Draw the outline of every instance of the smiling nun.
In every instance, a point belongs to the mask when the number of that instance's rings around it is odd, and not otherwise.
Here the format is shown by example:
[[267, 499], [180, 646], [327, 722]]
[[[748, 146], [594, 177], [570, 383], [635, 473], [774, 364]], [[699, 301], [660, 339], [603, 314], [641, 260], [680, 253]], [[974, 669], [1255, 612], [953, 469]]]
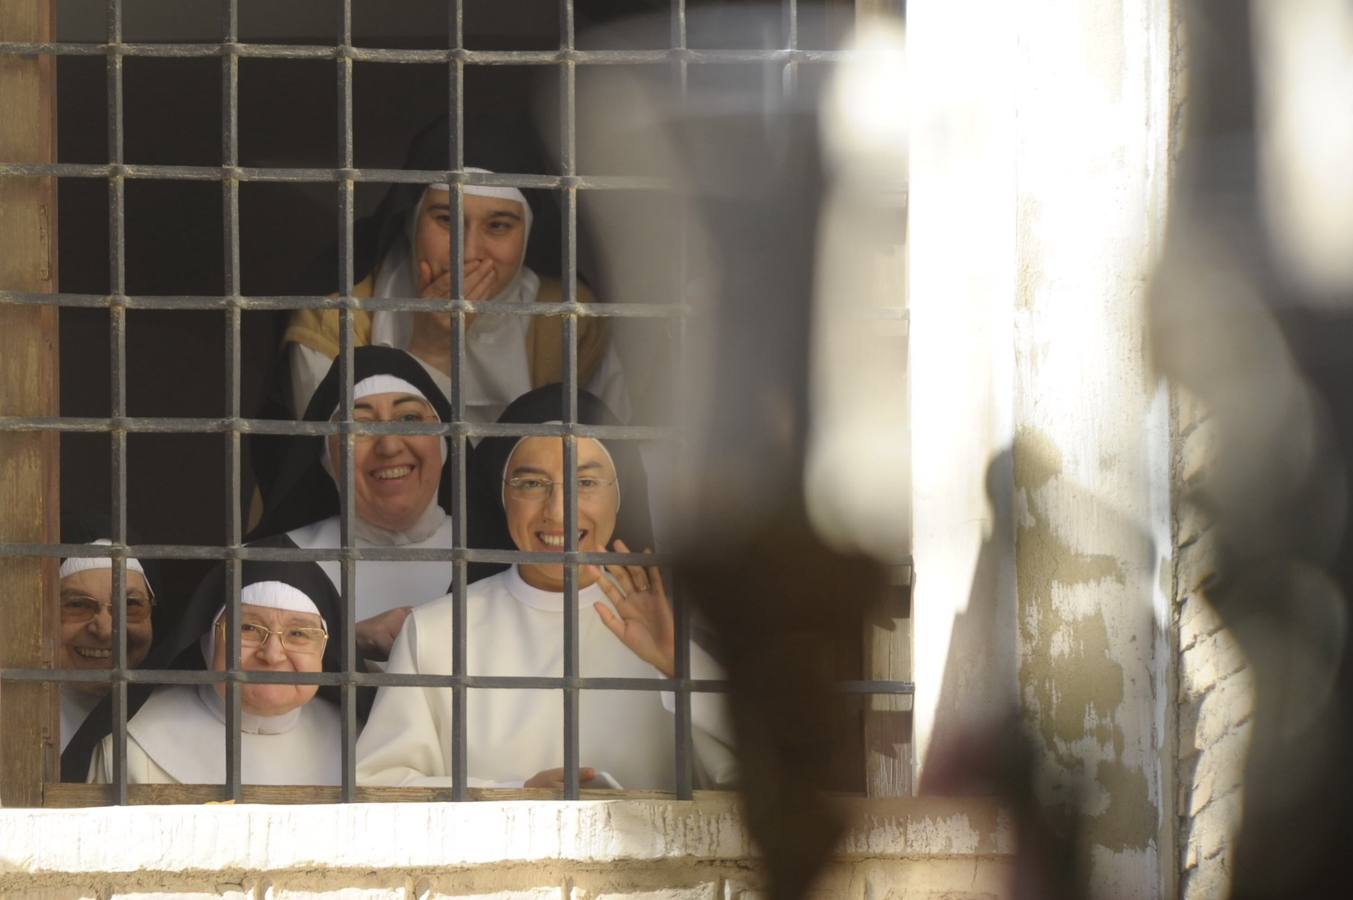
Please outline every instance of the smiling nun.
[[[353, 542], [358, 548], [393, 547], [444, 549], [452, 547], [452, 521], [445, 509], [450, 506], [449, 439], [438, 435], [358, 435], [354, 441], [354, 489]], [[340, 548], [339, 497], [335, 473], [340, 473], [339, 437], [293, 437], [273, 501], [250, 538], [270, 537], [273, 545], [315, 549]], [[450, 561], [401, 561], [357, 560], [355, 567], [356, 641], [359, 654], [367, 660], [383, 661], [410, 608], [446, 594], [454, 572]], [[370, 423], [404, 422], [433, 424], [450, 419], [450, 405], [422, 366], [402, 350], [369, 345], [353, 350], [354, 421]], [[330, 421], [339, 416], [339, 365], [333, 363], [306, 410], [306, 421]], [[319, 562], [338, 589], [342, 566], [336, 559]]]
[[[78, 671], [111, 669], [112, 661], [113, 560], [105, 555], [64, 558], [60, 564], [60, 640], [57, 649], [56, 668]], [[152, 562], [126, 558], [126, 640], [128, 668], [141, 668], [150, 650], [155, 631], [152, 619], [156, 604]], [[60, 689], [61, 712], [60, 747], [63, 754], [92, 711], [108, 693], [109, 683], [65, 682]], [[70, 515], [62, 518], [62, 543], [110, 546], [111, 525], [105, 517]]]
[[[449, 183], [393, 185], [372, 219], [355, 226], [357, 280], [352, 296], [443, 300], [451, 297], [451, 203]], [[463, 294], [467, 300], [509, 304], [562, 301], [560, 279], [540, 276], [528, 263], [532, 223], [547, 211], [552, 225], [558, 217], [547, 196], [530, 198], [516, 187], [465, 185], [462, 190]], [[466, 421], [493, 422], [510, 401], [528, 390], [562, 379], [561, 320], [556, 317], [509, 315], [469, 315], [465, 346], [463, 395]], [[384, 345], [407, 350], [424, 365], [444, 394], [450, 397], [450, 315], [444, 312], [360, 311], [353, 314], [354, 343]], [[285, 332], [293, 409], [299, 413], [339, 350], [337, 310], [296, 310]], [[467, 172], [492, 174], [487, 165], [500, 172], [527, 174], [544, 172], [543, 162], [518, 135], [520, 123], [479, 121], [465, 133]], [[583, 318], [578, 323], [578, 368], [580, 383], [601, 395], [615, 411], [628, 420], [629, 404], [619, 362], [603, 319]], [[403, 168], [423, 171], [447, 169], [448, 120], [441, 116], [414, 138]], [[576, 292], [579, 301], [594, 299], [581, 282]]]
[[[466, 593], [468, 674], [491, 676], [563, 676], [564, 595], [563, 564], [517, 564], [469, 586]], [[674, 619], [656, 566], [607, 566], [605, 576], [594, 566], [578, 568], [579, 665], [581, 675], [628, 678], [671, 677], [675, 667]], [[467, 704], [469, 786], [560, 787], [563, 778], [562, 707], [558, 690], [495, 689], [469, 692]], [[584, 786], [671, 789], [674, 783], [673, 696], [654, 692], [585, 690], [580, 695], [580, 757]], [[493, 495], [498, 517], [479, 532], [498, 535], [499, 548], [556, 553], [564, 548], [563, 439], [552, 437], [486, 437], [476, 452], [475, 490]], [[436, 688], [381, 688], [358, 744], [358, 780], [365, 785], [450, 785], [452, 690]], [[642, 467], [632, 444], [577, 439], [577, 547], [583, 551], [648, 549], [651, 532]], [[450, 674], [454, 602], [449, 596], [414, 610], [393, 648], [387, 672]], [[726, 784], [732, 777], [731, 731], [722, 697], [703, 693], [692, 697], [695, 754], [707, 781]], [[509, 406], [499, 421], [510, 423], [558, 422], [563, 398], [559, 385], [530, 391]], [[587, 424], [616, 424], [597, 397], [578, 391], [579, 420]], [[720, 678], [718, 666], [701, 648], [691, 645], [691, 669], [695, 678]]]
[[[244, 561], [240, 602], [240, 668], [247, 672], [314, 672], [339, 670], [341, 607], [327, 576], [312, 562]], [[312, 684], [241, 683], [241, 783], [265, 785], [330, 785], [340, 783], [340, 720], [338, 707]], [[221, 784], [225, 779], [225, 683], [189, 685], [128, 685], [127, 783]], [[224, 672], [227, 662], [224, 575], [219, 568], [195, 591], [168, 651], [173, 654], [161, 668]], [[109, 784], [114, 772], [111, 733], [95, 748], [87, 780]]]

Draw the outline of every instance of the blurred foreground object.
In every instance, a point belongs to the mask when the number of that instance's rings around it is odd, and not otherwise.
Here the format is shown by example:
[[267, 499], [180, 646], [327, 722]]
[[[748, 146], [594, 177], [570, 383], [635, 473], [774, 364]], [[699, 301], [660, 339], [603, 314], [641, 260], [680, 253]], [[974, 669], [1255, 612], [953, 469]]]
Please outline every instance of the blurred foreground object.
[[1189, 29], [1190, 115], [1164, 259], [1154, 285], [1152, 334], [1158, 367], [1204, 410], [1212, 459], [1194, 463], [1180, 508], [1196, 539], [1215, 547], [1213, 571], [1201, 586], [1253, 669], [1256, 688], [1239, 832], [1230, 853], [1234, 898], [1329, 897], [1353, 895], [1353, 859], [1348, 852], [1353, 826], [1353, 672], [1348, 663], [1348, 601], [1353, 569], [1348, 523], [1350, 454], [1353, 450], [1353, 105], [1353, 12], [1347, 3], [1194, 0], [1186, 8]]
[[[901, 245], [904, 224], [905, 108], [894, 103], [901, 75], [900, 36], [889, 31], [871, 51], [842, 65], [832, 113], [819, 116], [820, 88], [795, 61], [701, 68], [663, 78], [618, 78], [606, 72], [579, 80], [579, 152], [597, 171], [651, 174], [667, 182], [660, 230], [611, 192], [592, 207], [607, 291], [616, 297], [652, 301], [665, 292], [659, 273], [670, 273], [669, 299], [691, 305], [672, 387], [676, 401], [658, 416], [681, 427], [685, 447], [675, 479], [682, 587], [714, 634], [716, 653], [729, 672], [747, 824], [764, 853], [773, 897], [794, 898], [806, 893], [843, 833], [845, 812], [822, 794], [844, 748], [859, 747], [859, 724], [830, 683], [859, 675], [860, 634], [867, 611], [884, 596], [884, 570], [876, 558], [906, 552], [908, 462], [905, 426], [905, 331], [879, 342], [871, 315], [904, 297], [880, 298], [874, 262]], [[691, 46], [708, 46], [712, 34], [748, 36], [764, 50], [778, 46], [783, 10], [769, 6], [689, 11], [686, 23]], [[830, 134], [841, 189], [832, 191], [825, 219], [820, 127]], [[811, 451], [820, 459], [805, 500], [805, 456]], [[810, 28], [822, 10], [798, 7], [798, 29]], [[599, 40], [624, 47], [623, 31]]]

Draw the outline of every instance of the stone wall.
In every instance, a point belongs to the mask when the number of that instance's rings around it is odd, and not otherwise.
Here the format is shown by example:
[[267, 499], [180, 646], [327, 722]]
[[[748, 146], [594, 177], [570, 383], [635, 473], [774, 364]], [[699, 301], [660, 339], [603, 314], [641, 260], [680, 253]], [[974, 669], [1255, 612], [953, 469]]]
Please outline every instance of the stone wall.
[[1178, 826], [1180, 861], [1180, 896], [1186, 900], [1205, 900], [1227, 896], [1231, 879], [1231, 844], [1243, 811], [1242, 778], [1250, 737], [1254, 696], [1253, 674], [1240, 648], [1207, 601], [1206, 588], [1214, 573], [1213, 539], [1206, 516], [1189, 498], [1189, 488], [1197, 486], [1213, 455], [1212, 434], [1204, 410], [1181, 391], [1175, 405], [1177, 448], [1176, 469], [1180, 486], [1176, 510], [1176, 623], [1178, 631]]
[[[0, 811], [0, 897], [42, 900], [167, 900], [171, 897], [279, 900], [283, 898], [563, 900], [746, 900], [767, 896], [748, 837], [732, 797], [711, 797], [685, 803], [652, 800], [441, 804], [358, 804], [347, 806], [192, 806]], [[975, 900], [1008, 896], [1013, 844], [1009, 821], [993, 804], [981, 800], [913, 799], [893, 801], [852, 801], [856, 822], [811, 896], [833, 900]]]

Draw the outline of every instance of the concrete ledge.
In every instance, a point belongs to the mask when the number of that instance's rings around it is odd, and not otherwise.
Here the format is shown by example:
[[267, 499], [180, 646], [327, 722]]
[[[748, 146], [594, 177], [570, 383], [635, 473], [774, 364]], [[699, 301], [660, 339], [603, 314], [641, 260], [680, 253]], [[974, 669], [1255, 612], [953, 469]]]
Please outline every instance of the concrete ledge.
[[[541, 862], [589, 865], [671, 860], [735, 862], [755, 856], [734, 796], [691, 801], [617, 800], [573, 802], [403, 803], [303, 806], [223, 805], [64, 809], [0, 810], [0, 888], [34, 876], [102, 875], [134, 872], [393, 871], [463, 869], [481, 866]], [[1013, 832], [1006, 816], [987, 800], [926, 798], [888, 801], [843, 800], [856, 814], [856, 822], [841, 846], [841, 860], [1003, 857], [1013, 853]]]

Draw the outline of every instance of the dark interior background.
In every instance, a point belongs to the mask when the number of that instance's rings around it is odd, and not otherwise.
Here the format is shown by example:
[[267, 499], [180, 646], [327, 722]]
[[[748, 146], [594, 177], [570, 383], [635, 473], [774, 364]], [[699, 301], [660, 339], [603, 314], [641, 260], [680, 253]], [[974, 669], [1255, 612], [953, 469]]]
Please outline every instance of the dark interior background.
[[[127, 180], [125, 191], [125, 284], [131, 295], [212, 295], [224, 292], [226, 247], [218, 182]], [[333, 166], [338, 164], [337, 77], [334, 62], [244, 59], [239, 64], [239, 157], [244, 166]], [[124, 158], [127, 163], [212, 166], [221, 164], [221, 60], [126, 58], [123, 67]], [[204, 311], [132, 310], [127, 313], [127, 408], [133, 416], [215, 416], [225, 413], [225, 315]], [[216, 545], [223, 541], [225, 444], [220, 435], [131, 435], [128, 440], [128, 520], [144, 542]], [[241, 292], [247, 295], [296, 294], [298, 273], [338, 240], [337, 190], [333, 184], [244, 183], [239, 189]], [[449, 106], [449, 79], [445, 65], [355, 64], [353, 73], [354, 159], [359, 167], [399, 168], [412, 135]], [[104, 294], [110, 287], [108, 187], [100, 179], [62, 179], [59, 186], [60, 287], [63, 292]], [[69, 307], [61, 311], [61, 413], [72, 416], [106, 416], [110, 413], [108, 313]], [[59, 161], [100, 163], [108, 161], [106, 60], [66, 56], [58, 61]], [[477, 49], [549, 49], [559, 46], [559, 18], [556, 0], [466, 3], [464, 22], [467, 46]], [[467, 128], [483, 112], [519, 109], [523, 140], [537, 127], [532, 110], [555, 90], [557, 74], [552, 67], [467, 66], [464, 79]], [[448, 46], [448, 3], [397, 3], [354, 0], [353, 43], [372, 47], [441, 48]], [[330, 44], [336, 42], [339, 4], [333, 0], [240, 0], [239, 29], [243, 41], [291, 44]], [[124, 4], [123, 39], [129, 42], [219, 41], [220, 0], [141, 0]], [[68, 434], [62, 436], [62, 509], [108, 511], [111, 502], [108, 436]], [[249, 312], [242, 317], [242, 411], [255, 415], [273, 367], [286, 312]], [[58, 9], [59, 41], [106, 40], [106, 5], [100, 0], [63, 0]], [[163, 594], [170, 602], [189, 593], [205, 571], [203, 563], [165, 561]], [[647, 4], [591, 1], [576, 5], [578, 29]], [[358, 185], [357, 216], [371, 212], [384, 194], [384, 185]], [[558, 263], [559, 237], [536, 233], [534, 242]]]
[[[225, 289], [226, 240], [220, 183], [131, 179], [125, 185], [125, 291], [131, 295], [220, 295]], [[226, 441], [219, 435], [130, 435], [127, 444], [127, 520], [138, 540], [148, 543], [221, 545], [227, 503], [245, 502], [251, 486], [245, 459], [245, 498], [225, 496]], [[242, 166], [334, 166], [338, 164], [337, 67], [332, 61], [242, 59], [238, 65], [239, 161]], [[127, 413], [134, 416], [212, 417], [225, 414], [225, 313], [133, 309], [127, 313], [126, 350]], [[221, 60], [132, 58], [123, 64], [124, 159], [127, 164], [221, 165]], [[240, 292], [254, 297], [302, 293], [299, 275], [338, 240], [336, 185], [244, 183], [239, 188]], [[399, 168], [412, 135], [450, 105], [447, 66], [357, 63], [353, 75], [354, 155], [358, 167]], [[108, 185], [105, 180], [74, 178], [59, 183], [59, 286], [64, 293], [106, 294], [110, 288]], [[465, 66], [465, 124], [468, 131], [479, 117], [513, 109], [524, 141], [541, 127], [557, 127], [558, 71], [552, 66]], [[110, 331], [107, 311], [64, 307], [60, 316], [62, 416], [109, 416]], [[99, 57], [58, 59], [58, 155], [61, 162], [105, 163], [108, 158], [107, 61]], [[465, 43], [471, 49], [535, 50], [559, 47], [559, 0], [466, 0]], [[447, 48], [449, 3], [353, 0], [353, 43], [366, 47]], [[337, 0], [239, 0], [240, 40], [284, 44], [333, 44], [339, 38]], [[130, 0], [124, 4], [124, 42], [220, 41], [221, 0]], [[61, 439], [62, 512], [107, 512], [111, 506], [110, 437], [65, 433]], [[661, 12], [647, 28], [625, 30], [626, 48], [669, 47], [668, 0], [574, 0], [577, 45], [584, 49], [607, 49], [607, 38], [589, 29], [644, 12]], [[242, 412], [257, 416], [278, 355], [286, 312], [246, 312], [242, 317]], [[60, 0], [57, 40], [101, 43], [107, 39], [106, 0]], [[168, 559], [161, 564], [159, 627], [168, 627], [211, 563]], [[780, 47], [784, 35], [726, 27], [715, 15], [690, 31], [691, 47]], [[653, 362], [660, 335], [619, 345], [633, 395]], [[558, 224], [532, 230], [533, 266], [558, 274]], [[606, 300], [588, 237], [588, 197], [580, 197], [579, 273]], [[827, 780], [847, 790], [861, 784], [862, 753], [850, 750]], [[385, 192], [383, 184], [356, 189], [357, 217], [371, 213]], [[799, 46], [825, 46], [824, 34], [804, 15]], [[633, 197], [642, 217], [664, 215], [662, 197]], [[842, 677], [858, 677], [858, 647], [848, 649]], [[599, 67], [579, 78], [622, 77], [625, 67]], [[634, 320], [622, 328], [667, 328]], [[580, 157], [582, 172], [604, 174]], [[692, 82], [718, 75], [692, 70]]]

